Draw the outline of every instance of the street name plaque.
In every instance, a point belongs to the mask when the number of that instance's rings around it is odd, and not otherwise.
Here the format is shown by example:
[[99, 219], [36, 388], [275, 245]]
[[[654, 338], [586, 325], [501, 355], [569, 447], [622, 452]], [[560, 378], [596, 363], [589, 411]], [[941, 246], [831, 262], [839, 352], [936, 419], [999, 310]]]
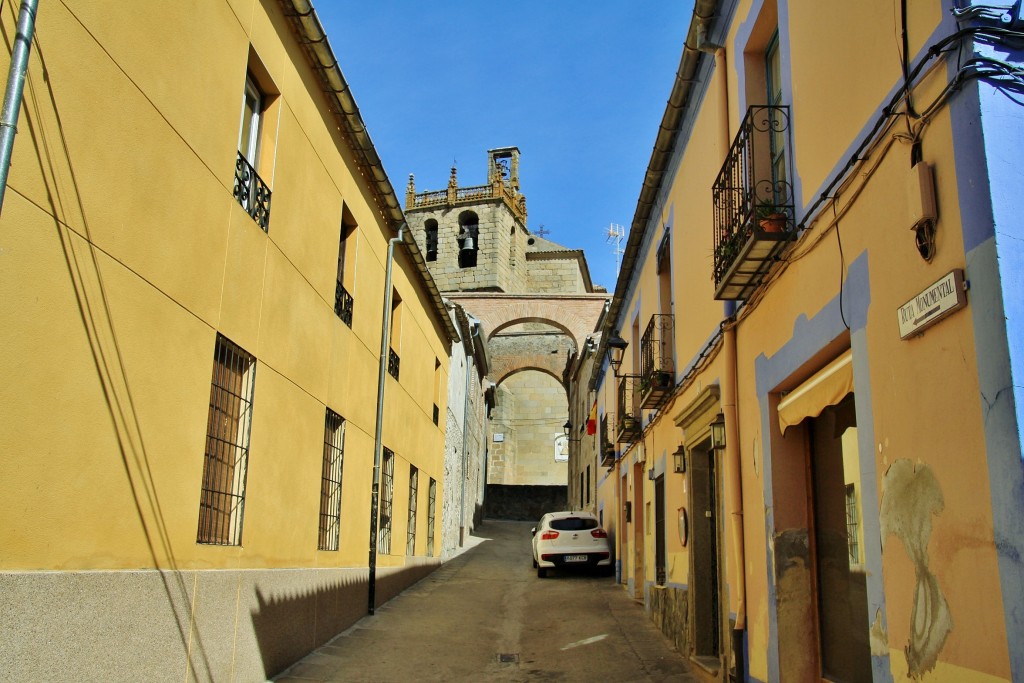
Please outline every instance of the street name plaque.
[[918, 334], [966, 305], [967, 301], [963, 269], [954, 269], [901, 306], [897, 312], [901, 341]]

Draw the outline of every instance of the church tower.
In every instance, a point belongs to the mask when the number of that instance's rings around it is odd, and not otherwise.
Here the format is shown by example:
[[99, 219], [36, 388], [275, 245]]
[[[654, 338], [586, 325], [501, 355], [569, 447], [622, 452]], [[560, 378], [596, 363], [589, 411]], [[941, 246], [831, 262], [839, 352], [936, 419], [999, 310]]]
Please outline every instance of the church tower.
[[456, 168], [452, 167], [447, 189], [417, 193], [411, 173], [407, 187], [405, 212], [408, 223], [427, 262], [428, 269], [441, 291], [486, 291], [516, 293], [529, 291], [525, 254], [531, 237], [526, 225], [526, 201], [519, 184], [519, 150], [515, 146], [488, 150], [487, 184], [459, 187]]

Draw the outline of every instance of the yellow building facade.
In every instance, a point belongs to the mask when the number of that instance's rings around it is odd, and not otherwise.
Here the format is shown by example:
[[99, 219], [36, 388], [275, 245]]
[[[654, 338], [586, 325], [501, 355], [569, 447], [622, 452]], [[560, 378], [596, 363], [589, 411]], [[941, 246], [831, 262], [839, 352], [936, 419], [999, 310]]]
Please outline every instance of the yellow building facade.
[[[437, 566], [441, 552], [445, 422], [450, 348], [458, 336], [403, 219], [402, 211], [309, 2], [221, 0], [201, 3], [143, 4], [122, 12], [100, 2], [41, 3], [0, 229], [1, 362], [0, 491], [0, 608], [6, 623], [1, 668], [11, 680], [265, 680]], [[3, 36], [12, 45], [17, 2], [2, 9]], [[383, 407], [377, 412], [379, 376], [383, 381]]]
[[[1024, 674], [1020, 607], [1024, 589], [1019, 391], [1020, 321], [1015, 293], [1021, 224], [1012, 180], [1020, 172], [1001, 157], [1023, 148], [1019, 104], [1003, 95], [1008, 40], [1020, 38], [1021, 21], [939, 3], [875, 4], [841, 6], [767, 0], [698, 1], [651, 160], [597, 356], [604, 361], [592, 378], [601, 418], [613, 425], [604, 447], [615, 448], [614, 462], [598, 479], [597, 503], [615, 537], [619, 579], [708, 680], [796, 681], [1017, 680]], [[618, 337], [628, 345], [620, 354], [609, 341]], [[1020, 77], [1007, 75], [1009, 87], [1020, 88]]]

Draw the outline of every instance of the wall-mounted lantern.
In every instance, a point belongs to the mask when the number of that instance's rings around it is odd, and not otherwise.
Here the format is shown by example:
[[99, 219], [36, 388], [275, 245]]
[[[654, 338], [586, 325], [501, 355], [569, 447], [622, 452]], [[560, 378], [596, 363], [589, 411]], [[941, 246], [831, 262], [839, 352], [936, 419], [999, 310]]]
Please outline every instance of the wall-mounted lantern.
[[685, 452], [685, 448], [681, 443], [676, 451], [672, 454], [673, 462], [673, 468], [675, 473], [685, 473], [686, 469]]
[[579, 442], [582, 440], [578, 438], [576, 439], [571, 438], [572, 426], [573, 428], [571, 421], [567, 420], [563, 426], [563, 430], [564, 434], [569, 442]]
[[607, 342], [610, 352], [610, 357], [609, 362], [613, 370], [614, 376], [619, 377], [618, 371], [622, 363], [624, 352], [629, 344], [616, 333], [611, 336]]
[[725, 425], [724, 415], [719, 412], [714, 421], [710, 424], [712, 441], [712, 448], [717, 451], [724, 450], [726, 446]]

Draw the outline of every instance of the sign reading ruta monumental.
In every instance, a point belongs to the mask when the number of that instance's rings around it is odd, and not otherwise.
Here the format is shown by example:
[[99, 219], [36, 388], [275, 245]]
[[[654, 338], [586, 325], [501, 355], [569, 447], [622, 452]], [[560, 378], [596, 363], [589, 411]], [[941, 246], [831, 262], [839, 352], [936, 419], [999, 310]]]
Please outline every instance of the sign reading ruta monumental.
[[921, 332], [953, 312], [965, 306], [967, 302], [962, 269], [955, 269], [950, 272], [918, 294], [898, 309], [898, 321], [901, 339], [906, 339]]

